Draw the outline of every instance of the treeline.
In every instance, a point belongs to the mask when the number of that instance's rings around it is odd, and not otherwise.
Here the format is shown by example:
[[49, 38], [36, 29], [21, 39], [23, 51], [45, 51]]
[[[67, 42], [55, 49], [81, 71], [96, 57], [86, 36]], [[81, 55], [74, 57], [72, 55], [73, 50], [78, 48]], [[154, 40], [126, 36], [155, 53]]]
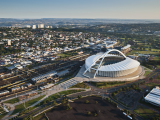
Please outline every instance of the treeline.
[[0, 56], [11, 54], [13, 54], [17, 53], [22, 52], [22, 49], [12, 49], [11, 47], [7, 48], [5, 48], [2, 46], [0, 46]]
[[113, 91], [111, 95], [113, 96], [113, 97], [117, 94], [122, 91], [127, 91], [132, 89], [136, 91], [141, 92], [143, 90], [138, 86], [141, 85], [145, 84], [145, 81], [143, 81], [136, 84], [136, 83], [133, 84], [129, 87], [123, 87], [120, 89], [114, 92]]

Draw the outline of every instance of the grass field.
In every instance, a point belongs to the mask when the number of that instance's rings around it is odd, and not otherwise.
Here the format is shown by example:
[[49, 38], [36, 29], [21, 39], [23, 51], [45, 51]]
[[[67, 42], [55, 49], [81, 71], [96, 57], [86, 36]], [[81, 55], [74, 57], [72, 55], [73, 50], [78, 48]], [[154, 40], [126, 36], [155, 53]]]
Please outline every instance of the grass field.
[[77, 52], [75, 51], [71, 51], [73, 52], [66, 52], [58, 54], [56, 55], [59, 56], [62, 58], [74, 56]]
[[6, 113], [1, 115], [0, 114], [0, 119], [4, 117], [4, 116], [8, 114]]
[[141, 50], [143, 51], [139, 50], [132, 50], [131, 52], [127, 53], [127, 55], [131, 55], [136, 54], [134, 55], [143, 54], [148, 54], [155, 55], [159, 55], [159, 51], [160, 51], [159, 49], [157, 49], [150, 51], [146, 49], [145, 51]]
[[8, 100], [2, 103], [8, 103], [13, 104], [19, 102], [19, 99], [18, 98], [15, 98]]
[[142, 117], [146, 119], [150, 118], [154, 115], [156, 114], [153, 110], [146, 108], [142, 106], [137, 106], [137, 108], [133, 111], [135, 112], [141, 116]]
[[44, 114], [41, 114], [37, 116], [33, 119], [36, 120], [48, 120]]
[[54, 100], [55, 99], [59, 98], [60, 96], [56, 93], [48, 97]]
[[150, 107], [159, 111], [160, 111], [160, 107], [153, 105], [149, 103], [143, 101], [143, 96], [139, 101], [140, 103]]
[[157, 83], [146, 83], [145, 85], [149, 87], [151, 89], [155, 87], [156, 86], [160, 86], [160, 85], [157, 85]]
[[91, 88], [84, 83], [79, 83], [70, 87], [71, 88], [84, 88], [86, 89]]
[[152, 72], [150, 71], [145, 71], [144, 77], [145, 76], [146, 76], [150, 73]]
[[[26, 102], [25, 103], [25, 104], [26, 108], [30, 106], [38, 101], [44, 97], [46, 95], [42, 95], [44, 96], [41, 96], [37, 98], [30, 100]], [[24, 108], [25, 110], [24, 104], [24, 103], [16, 106], [15, 105], [15, 109], [12, 114], [12, 115], [17, 113], [23, 110]]]
[[156, 58], [155, 56], [153, 60], [160, 61], [160, 57], [156, 56]]
[[160, 79], [160, 73], [157, 78], [159, 81]]
[[130, 83], [125, 81], [119, 82], [115, 81], [117, 82], [91, 82], [91, 84], [99, 88], [104, 88], [116, 86], [122, 85], [128, 83]]
[[60, 92], [58, 93], [61, 95], [63, 94], [66, 95], [78, 92], [85, 91], [83, 90], [69, 90]]

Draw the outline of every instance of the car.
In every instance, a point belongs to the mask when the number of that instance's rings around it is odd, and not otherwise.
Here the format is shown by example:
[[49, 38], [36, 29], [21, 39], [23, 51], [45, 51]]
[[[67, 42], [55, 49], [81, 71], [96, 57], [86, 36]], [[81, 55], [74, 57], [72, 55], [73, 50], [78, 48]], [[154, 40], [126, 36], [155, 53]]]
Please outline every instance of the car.
[[133, 118], [128, 115], [127, 116], [127, 117], [131, 119]]
[[122, 113], [126, 116], [128, 115], [124, 112]]

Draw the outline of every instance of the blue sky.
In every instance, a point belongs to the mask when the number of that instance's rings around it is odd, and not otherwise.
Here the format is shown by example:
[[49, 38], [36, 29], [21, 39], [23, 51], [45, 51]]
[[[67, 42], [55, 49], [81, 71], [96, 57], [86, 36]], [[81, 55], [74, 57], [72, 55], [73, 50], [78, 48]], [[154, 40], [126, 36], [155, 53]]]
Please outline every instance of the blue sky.
[[112, 18], [119, 19], [160, 19], [160, 0], [0, 0], [0, 18], [107, 18], [114, 19]]

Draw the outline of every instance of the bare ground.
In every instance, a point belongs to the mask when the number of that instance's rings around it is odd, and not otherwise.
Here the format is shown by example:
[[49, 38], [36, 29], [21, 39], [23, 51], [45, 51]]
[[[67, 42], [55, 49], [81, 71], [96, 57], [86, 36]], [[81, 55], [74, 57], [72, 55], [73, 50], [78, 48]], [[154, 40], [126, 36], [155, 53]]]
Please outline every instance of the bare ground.
[[[128, 120], [130, 119], [123, 115], [122, 111], [121, 111], [106, 101], [99, 97], [95, 97], [91, 96], [93, 97], [88, 97], [76, 100], [72, 103], [69, 103], [72, 108], [71, 110], [65, 110], [65, 109], [64, 105], [59, 106], [46, 113], [49, 118], [49, 120]], [[91, 112], [91, 115], [87, 115], [88, 110], [89, 111]], [[89, 102], [88, 104], [84, 103], [87, 100], [89, 100]], [[97, 115], [95, 118], [94, 113], [97, 113]], [[98, 102], [96, 105], [96, 101]]]

